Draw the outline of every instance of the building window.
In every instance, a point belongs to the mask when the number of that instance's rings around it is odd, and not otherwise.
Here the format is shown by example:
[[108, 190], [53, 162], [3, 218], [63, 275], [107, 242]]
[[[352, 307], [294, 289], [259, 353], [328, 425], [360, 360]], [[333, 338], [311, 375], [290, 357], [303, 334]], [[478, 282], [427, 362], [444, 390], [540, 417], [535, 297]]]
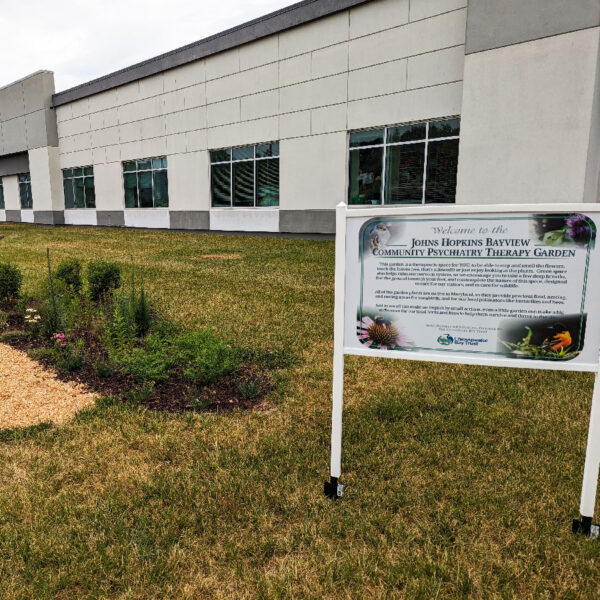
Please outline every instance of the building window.
[[33, 204], [30, 173], [18, 174], [19, 189], [21, 209], [32, 209]]
[[454, 118], [350, 133], [349, 188], [349, 204], [356, 205], [403, 204], [434, 203], [455, 203], [460, 125], [460, 118]]
[[63, 180], [65, 200], [65, 209], [88, 208], [95, 208], [95, 196], [94, 175], [93, 166], [84, 167], [69, 169], [63, 169]]
[[279, 142], [274, 142], [253, 146], [230, 148], [210, 151], [211, 167], [211, 194], [213, 207], [268, 207], [279, 206]]
[[6, 209], [5, 208], [4, 194], [3, 187], [3, 181], [1, 177], [0, 179], [0, 210]]
[[167, 158], [163, 157], [153, 158], [123, 162], [123, 169], [125, 200], [125, 208], [167, 208], [169, 204], [168, 197]]

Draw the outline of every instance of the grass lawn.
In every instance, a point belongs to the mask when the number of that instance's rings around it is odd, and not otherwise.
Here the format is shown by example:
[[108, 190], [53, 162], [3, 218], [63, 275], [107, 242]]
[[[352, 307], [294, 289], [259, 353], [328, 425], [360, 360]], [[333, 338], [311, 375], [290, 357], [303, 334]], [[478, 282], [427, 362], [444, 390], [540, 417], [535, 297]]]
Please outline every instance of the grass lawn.
[[[570, 520], [577, 517], [593, 379], [592, 375], [347, 358], [343, 480], [347, 487], [343, 500], [334, 503], [323, 496], [322, 483], [328, 476], [333, 300], [333, 242], [85, 228], [47, 228], [19, 225], [0, 225], [0, 261], [13, 261], [25, 271], [25, 290], [33, 292], [43, 280], [46, 247], [50, 247], [55, 262], [68, 257], [114, 259], [128, 272], [132, 259], [152, 295], [176, 321], [211, 326], [239, 345], [283, 345], [298, 357], [298, 365], [288, 370], [266, 411], [176, 415], [152, 412], [106, 400], [65, 426], [0, 432], [0, 598], [36, 599], [115, 598], [125, 599], [204, 598], [475, 598], [486, 599], [597, 598], [600, 579], [600, 543], [571, 535]], [[206, 254], [241, 255], [223, 260], [202, 260]]]

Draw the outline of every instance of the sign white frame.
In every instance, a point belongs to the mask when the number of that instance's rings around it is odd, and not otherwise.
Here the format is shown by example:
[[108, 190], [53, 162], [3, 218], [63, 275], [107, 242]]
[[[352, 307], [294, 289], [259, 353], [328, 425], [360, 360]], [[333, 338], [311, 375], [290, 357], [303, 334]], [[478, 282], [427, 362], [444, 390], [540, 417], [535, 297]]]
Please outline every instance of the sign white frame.
[[335, 281], [333, 376], [330, 481], [325, 483], [325, 494], [331, 498], [337, 498], [343, 496], [343, 486], [339, 481], [341, 472], [342, 432], [344, 384], [344, 355], [352, 355], [412, 360], [520, 368], [594, 372], [595, 378], [590, 417], [580, 505], [581, 520], [573, 520], [573, 533], [582, 533], [588, 537], [600, 537], [600, 526], [591, 524], [594, 513], [600, 465], [600, 360], [593, 364], [525, 360], [479, 356], [462, 356], [458, 358], [448, 355], [423, 352], [414, 353], [391, 350], [372, 350], [345, 346], [346, 242], [347, 220], [353, 218], [466, 214], [507, 213], [530, 213], [537, 214], [600, 212], [600, 204], [567, 203], [563, 204], [457, 205], [414, 205], [403, 207], [349, 208], [342, 201], [336, 208]]

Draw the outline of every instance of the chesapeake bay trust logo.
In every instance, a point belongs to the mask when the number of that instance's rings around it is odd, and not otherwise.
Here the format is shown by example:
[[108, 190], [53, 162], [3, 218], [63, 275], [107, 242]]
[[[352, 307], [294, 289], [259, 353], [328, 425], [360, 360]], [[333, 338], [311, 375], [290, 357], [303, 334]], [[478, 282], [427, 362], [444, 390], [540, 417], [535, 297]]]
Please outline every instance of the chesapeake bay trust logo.
[[443, 334], [438, 337], [437, 340], [440, 345], [446, 346], [450, 345], [454, 342], [454, 338], [449, 334]]
[[467, 346], [476, 347], [489, 341], [485, 338], [469, 338], [463, 337], [453, 336], [448, 333], [440, 335], [437, 339], [438, 343], [443, 346], [448, 346], [452, 345], [457, 346]]

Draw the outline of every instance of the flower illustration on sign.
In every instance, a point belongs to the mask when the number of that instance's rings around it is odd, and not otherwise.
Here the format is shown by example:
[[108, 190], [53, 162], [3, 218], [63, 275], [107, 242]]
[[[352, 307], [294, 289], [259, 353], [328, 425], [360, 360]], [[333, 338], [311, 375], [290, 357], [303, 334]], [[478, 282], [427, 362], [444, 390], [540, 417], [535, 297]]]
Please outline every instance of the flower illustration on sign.
[[575, 213], [570, 215], [537, 215], [534, 220], [535, 231], [539, 240], [545, 244], [552, 246], [570, 245], [585, 246], [589, 244], [593, 247], [596, 234], [596, 227], [594, 223], [588, 216], [579, 213]]
[[411, 345], [411, 342], [406, 335], [402, 333], [398, 323], [393, 323], [388, 319], [381, 316], [376, 316], [373, 318], [366, 316], [357, 321], [357, 334], [360, 342], [366, 346], [385, 350], [403, 348]]

